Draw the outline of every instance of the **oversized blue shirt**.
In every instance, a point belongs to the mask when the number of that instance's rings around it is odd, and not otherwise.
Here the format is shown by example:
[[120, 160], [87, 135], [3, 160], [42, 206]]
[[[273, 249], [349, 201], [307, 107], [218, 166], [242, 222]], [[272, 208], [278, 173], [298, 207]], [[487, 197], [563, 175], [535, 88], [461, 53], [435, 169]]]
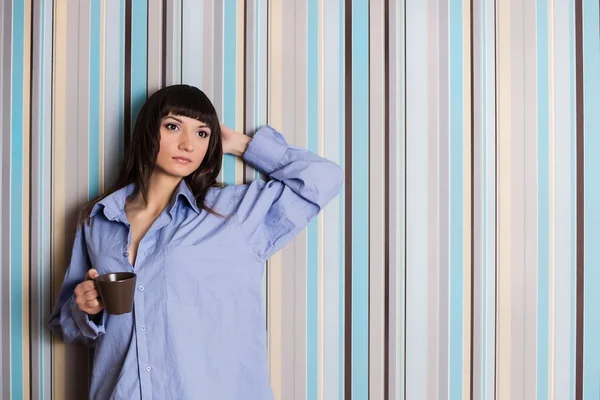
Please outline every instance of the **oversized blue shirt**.
[[[128, 260], [131, 232], [124, 208], [127, 197], [134, 192], [132, 185], [113, 193], [94, 206], [89, 222], [78, 227], [70, 262], [58, 300], [49, 322], [49, 328], [65, 342], [81, 341], [96, 348], [90, 392], [91, 399], [154, 399], [265, 400], [273, 398], [268, 375], [265, 321], [261, 292], [261, 281], [265, 260], [299, 233], [340, 190], [344, 175], [339, 166], [308, 151], [289, 146], [283, 136], [266, 125], [256, 133], [243, 156], [246, 161], [270, 177], [268, 182], [257, 180], [249, 184], [209, 189], [204, 203], [227, 218], [214, 215], [199, 208], [189, 187], [182, 181], [168, 206], [156, 220], [139, 244], [135, 267]], [[133, 312], [121, 315], [111, 315], [103, 311], [96, 325], [74, 302], [74, 288], [82, 281], [90, 268], [95, 268], [99, 274], [122, 271], [136, 271], [137, 281]]]

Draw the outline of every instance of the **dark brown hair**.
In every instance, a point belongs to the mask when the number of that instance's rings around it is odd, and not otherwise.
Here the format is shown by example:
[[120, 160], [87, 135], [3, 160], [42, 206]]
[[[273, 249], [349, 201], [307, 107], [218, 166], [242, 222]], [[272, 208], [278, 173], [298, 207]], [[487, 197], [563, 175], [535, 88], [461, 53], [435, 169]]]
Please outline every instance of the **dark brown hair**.
[[90, 214], [95, 204], [109, 195], [131, 184], [135, 184], [135, 193], [141, 193], [145, 200], [150, 177], [154, 170], [160, 146], [160, 126], [163, 118], [170, 114], [192, 118], [207, 124], [211, 131], [207, 152], [199, 168], [184, 179], [194, 194], [197, 206], [215, 215], [220, 215], [204, 204], [206, 193], [211, 186], [218, 186], [216, 180], [221, 168], [223, 154], [222, 150], [221, 133], [220, 125], [215, 108], [207, 96], [198, 88], [187, 85], [173, 85], [159, 90], [148, 98], [138, 114], [128, 150], [125, 155], [119, 175], [115, 184], [112, 188], [93, 200], [84, 207], [81, 220], [89, 220]]

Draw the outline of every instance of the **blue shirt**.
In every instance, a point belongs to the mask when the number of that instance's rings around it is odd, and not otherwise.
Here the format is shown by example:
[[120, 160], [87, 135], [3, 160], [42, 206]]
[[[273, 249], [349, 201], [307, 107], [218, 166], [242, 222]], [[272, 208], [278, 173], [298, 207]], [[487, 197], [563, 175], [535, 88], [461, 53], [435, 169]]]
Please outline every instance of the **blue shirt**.
[[[133, 185], [121, 189], [96, 204], [92, 210], [90, 222], [79, 225], [70, 262], [58, 300], [49, 322], [50, 329], [66, 343], [80, 341], [96, 348], [90, 392], [91, 399], [126, 399], [163, 400], [167, 399], [254, 400], [272, 399], [267, 362], [265, 319], [262, 303], [261, 284], [265, 260], [294, 238], [322, 208], [339, 193], [343, 180], [343, 173], [339, 166], [308, 151], [289, 146], [283, 137], [268, 125], [256, 132], [244, 155], [246, 161], [269, 176], [269, 181], [257, 180], [249, 184], [209, 189], [204, 203], [227, 218], [213, 215], [199, 208], [188, 185], [182, 180], [171, 201], [140, 242], [134, 268], [128, 260], [130, 228], [124, 209], [126, 198], [135, 191]], [[99, 274], [122, 271], [136, 271], [137, 281], [133, 313], [112, 316], [103, 310], [96, 325], [74, 302], [74, 288], [82, 281], [90, 268], [95, 268]]]

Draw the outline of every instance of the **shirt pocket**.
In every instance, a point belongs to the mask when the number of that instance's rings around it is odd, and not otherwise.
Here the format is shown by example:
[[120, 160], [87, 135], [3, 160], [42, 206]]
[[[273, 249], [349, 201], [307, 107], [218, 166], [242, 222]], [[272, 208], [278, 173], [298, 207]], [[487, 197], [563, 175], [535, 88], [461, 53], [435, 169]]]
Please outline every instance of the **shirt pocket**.
[[177, 303], [200, 306], [223, 297], [230, 293], [233, 285], [233, 280], [232, 272], [223, 258], [214, 253], [208, 253], [204, 245], [192, 245], [171, 247], [166, 249], [164, 270], [165, 274], [167, 301]]

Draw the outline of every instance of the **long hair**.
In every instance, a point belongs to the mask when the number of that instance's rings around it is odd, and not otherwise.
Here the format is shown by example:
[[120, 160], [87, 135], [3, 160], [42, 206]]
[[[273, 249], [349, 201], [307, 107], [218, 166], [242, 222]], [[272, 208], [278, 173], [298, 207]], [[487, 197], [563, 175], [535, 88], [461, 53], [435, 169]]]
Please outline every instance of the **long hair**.
[[91, 211], [96, 203], [111, 194], [131, 184], [135, 185], [134, 193], [141, 193], [146, 200], [149, 180], [155, 168], [156, 162], [160, 147], [160, 127], [162, 119], [169, 114], [192, 118], [207, 124], [211, 131], [207, 152], [199, 168], [184, 179], [194, 194], [197, 206], [215, 215], [220, 215], [204, 204], [206, 193], [211, 186], [217, 186], [216, 179], [220, 171], [222, 162], [222, 148], [220, 124], [215, 108], [207, 96], [198, 88], [187, 85], [173, 85], [159, 90], [149, 97], [141, 109], [137, 118], [131, 139], [130, 145], [126, 154], [117, 180], [113, 187], [87, 204], [82, 211], [82, 220], [89, 220]]

